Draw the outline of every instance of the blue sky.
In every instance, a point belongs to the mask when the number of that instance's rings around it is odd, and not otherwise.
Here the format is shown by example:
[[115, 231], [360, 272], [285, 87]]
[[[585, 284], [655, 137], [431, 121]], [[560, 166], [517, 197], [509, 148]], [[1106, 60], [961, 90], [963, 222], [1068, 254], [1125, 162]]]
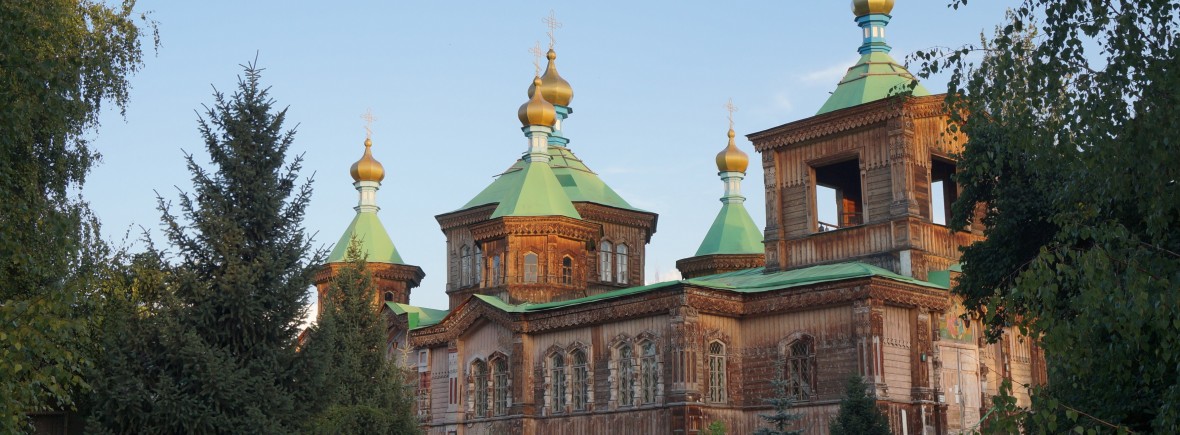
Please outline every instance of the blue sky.
[[[647, 282], [674, 274], [675, 260], [692, 255], [719, 208], [722, 189], [713, 160], [726, 143], [726, 100], [733, 98], [738, 145], [753, 158], [743, 189], [755, 222], [765, 222], [761, 160], [743, 135], [812, 116], [857, 56], [860, 37], [847, 1], [637, 2], [595, 1], [398, 2], [184, 1], [140, 0], [137, 7], [159, 22], [161, 46], [146, 56], [144, 69], [132, 78], [131, 98], [125, 118], [113, 111], [105, 113], [92, 145], [105, 157], [91, 174], [82, 193], [104, 224], [104, 235], [118, 243], [141, 226], [160, 234], [155, 191], [170, 199], [192, 187], [182, 158], [186, 151], [207, 163], [196, 122], [197, 112], [212, 101], [213, 88], [232, 93], [242, 65], [256, 58], [277, 105], [288, 108], [288, 127], [298, 127], [293, 152], [305, 154], [304, 175], [314, 175], [314, 196], [304, 224], [317, 245], [330, 249], [350, 221], [357, 198], [347, 168], [362, 155], [365, 132], [361, 116], [368, 108], [374, 112], [374, 154], [388, 172], [378, 196], [382, 219], [405, 261], [423, 267], [427, 276], [410, 300], [412, 304], [445, 309], [445, 240], [433, 216], [459, 208], [513, 162], [527, 147], [515, 116], [533, 76], [533, 58], [528, 50], [537, 41], [548, 44], [542, 19], [553, 9], [564, 26], [557, 31], [558, 68], [574, 89], [573, 114], [563, 127], [574, 151], [630, 204], [659, 214], [658, 229], [647, 249]], [[977, 42], [982, 30], [990, 32], [1016, 0], [975, 2], [955, 12], [942, 0], [897, 0], [888, 36], [899, 62], [915, 50]], [[923, 81], [933, 93], [945, 91], [945, 76]]]

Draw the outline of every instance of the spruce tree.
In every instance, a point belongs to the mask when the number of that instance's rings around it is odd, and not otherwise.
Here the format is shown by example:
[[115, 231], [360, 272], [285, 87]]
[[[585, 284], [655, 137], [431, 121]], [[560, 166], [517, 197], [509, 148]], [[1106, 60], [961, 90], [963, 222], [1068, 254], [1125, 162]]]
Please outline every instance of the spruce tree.
[[323, 374], [317, 378], [317, 402], [321, 407], [317, 416], [309, 420], [309, 432], [328, 434], [410, 434], [419, 432], [416, 419], [412, 413], [412, 395], [406, 384], [406, 376], [395, 359], [385, 357], [386, 342], [385, 323], [380, 306], [374, 305], [377, 293], [358, 242], [353, 239], [346, 254], [346, 264], [338, 270], [321, 304], [319, 320], [311, 332], [303, 352]]
[[864, 378], [859, 375], [854, 375], [847, 380], [845, 396], [840, 403], [839, 414], [831, 421], [830, 430], [831, 435], [886, 435], [891, 434], [888, 422], [884, 414], [877, 408], [875, 399], [867, 394], [867, 388]]
[[[754, 435], [800, 435], [804, 433], [803, 429], [789, 430], [788, 427], [795, 425], [802, 417], [797, 414], [791, 413], [790, 409], [795, 399], [788, 391], [788, 382], [780, 377], [771, 382], [775, 390], [775, 396], [763, 400], [774, 408], [774, 414], [759, 414], [759, 417], [771, 425], [771, 428], [760, 428], [755, 431]], [[784, 365], [780, 364], [776, 365], [780, 367]]]
[[214, 104], [198, 122], [213, 168], [207, 171], [191, 154], [186, 158], [195, 193], [180, 193], [178, 217], [164, 199], [159, 199], [165, 233], [175, 252], [153, 254], [176, 261], [161, 266], [167, 273], [166, 289], [149, 322], [144, 322], [146, 338], [135, 335], [108, 345], [128, 347], [114, 351], [113, 361], [129, 365], [123, 370], [110, 372], [103, 385], [121, 388], [132, 394], [120, 395], [116, 389], [97, 394], [108, 399], [91, 416], [92, 430], [121, 433], [290, 433], [302, 426], [310, 395], [295, 342], [306, 308], [306, 294], [314, 268], [324, 255], [313, 251], [301, 223], [311, 194], [310, 181], [299, 183], [300, 156], [287, 163], [286, 154], [293, 141], [293, 131], [283, 129], [285, 110], [273, 110], [274, 102], [260, 83], [260, 69], [248, 64], [232, 96], [214, 92]]

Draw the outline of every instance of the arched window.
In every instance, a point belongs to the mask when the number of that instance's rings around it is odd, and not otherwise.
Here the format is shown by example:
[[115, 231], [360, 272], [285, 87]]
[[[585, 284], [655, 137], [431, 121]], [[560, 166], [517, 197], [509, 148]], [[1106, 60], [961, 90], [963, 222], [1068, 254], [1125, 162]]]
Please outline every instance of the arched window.
[[719, 341], [714, 341], [709, 344], [708, 352], [709, 382], [707, 398], [708, 402], [715, 403], [726, 403], [726, 352], [725, 345]]
[[474, 256], [473, 267], [474, 277], [473, 284], [479, 286], [483, 286], [482, 273], [485, 266], [484, 263], [482, 250], [478, 244], [474, 248]]
[[803, 337], [793, 342], [788, 348], [787, 363], [785, 377], [788, 384], [788, 393], [796, 400], [809, 400], [813, 398], [815, 389], [815, 355], [814, 342], [811, 337]]
[[616, 248], [616, 270], [617, 274], [616, 278], [616, 282], [624, 284], [628, 282], [628, 250], [627, 246], [623, 244], [619, 244]]
[[551, 410], [555, 413], [561, 413], [565, 411], [566, 405], [566, 363], [564, 355], [560, 353], [554, 353], [550, 360], [550, 380]]
[[506, 359], [501, 357], [492, 361], [493, 375], [493, 389], [494, 393], [493, 414], [498, 416], [507, 414], [509, 405], [509, 390], [508, 381], [509, 377], [508, 366]]
[[493, 286], [498, 286], [502, 284], [502, 269], [501, 258], [498, 254], [492, 257], [492, 267], [491, 269]]
[[573, 368], [572, 366], [573, 376], [572, 397], [574, 411], [583, 411], [587, 409], [587, 405], [589, 401], [589, 370], [586, 353], [580, 349], [576, 349], [572, 352]]
[[486, 417], [489, 406], [488, 397], [489, 374], [487, 364], [481, 360], [476, 360], [472, 365], [473, 380], [472, 385], [472, 396], [474, 397], [473, 412], [476, 418]]
[[538, 280], [538, 259], [537, 254], [529, 252], [524, 255], [524, 270], [523, 283], [536, 283]]
[[641, 356], [640, 363], [641, 393], [641, 403], [646, 404], [655, 403], [657, 395], [658, 376], [656, 350], [656, 346], [650, 341], [645, 340], [640, 343]]
[[470, 248], [466, 245], [462, 245], [461, 250], [460, 286], [468, 286], [472, 277], [471, 268], [471, 255]]
[[635, 380], [634, 357], [630, 343], [625, 343], [618, 348], [618, 367], [616, 383], [617, 391], [617, 402], [619, 406], [629, 406], [634, 405], [635, 388]]
[[571, 257], [565, 256], [562, 260], [562, 284], [567, 285], [573, 285], [573, 261]]
[[600, 280], [606, 282], [612, 281], [612, 261], [613, 245], [608, 241], [601, 241], [599, 252], [600, 272]]
[[394, 301], [394, 293], [390, 291], [386, 291], [384, 294], [384, 299], [386, 302], [390, 302]]

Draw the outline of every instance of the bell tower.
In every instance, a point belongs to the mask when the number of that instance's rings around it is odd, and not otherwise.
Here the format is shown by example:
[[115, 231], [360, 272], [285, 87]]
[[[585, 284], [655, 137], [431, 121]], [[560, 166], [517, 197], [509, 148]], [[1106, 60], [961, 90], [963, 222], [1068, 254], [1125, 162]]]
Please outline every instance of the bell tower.
[[859, 62], [850, 68], [817, 115], [746, 136], [762, 154], [767, 202], [765, 238], [766, 269], [773, 271], [851, 260], [872, 264], [906, 276], [925, 279], [930, 271], [946, 270], [960, 258], [958, 248], [982, 239], [982, 227], [956, 232], [946, 226], [948, 206], [956, 199], [954, 155], [962, 149], [963, 137], [947, 133], [947, 117], [943, 111], [943, 96], [933, 96], [903, 67], [890, 56], [884, 32], [892, 16], [893, 0], [854, 0], [852, 8], [862, 35]]

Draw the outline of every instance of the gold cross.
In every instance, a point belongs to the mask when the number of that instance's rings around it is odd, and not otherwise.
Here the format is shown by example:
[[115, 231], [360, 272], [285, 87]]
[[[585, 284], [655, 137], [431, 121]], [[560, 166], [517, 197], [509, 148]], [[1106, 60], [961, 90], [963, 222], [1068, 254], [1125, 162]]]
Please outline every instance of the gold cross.
[[732, 98], [730, 98], [725, 105], [726, 110], [729, 112], [728, 116], [729, 126], [731, 130], [734, 124], [733, 113], [739, 110], [732, 102]]
[[534, 55], [534, 65], [536, 74], [539, 78], [541, 71], [540, 60], [545, 53], [541, 51], [541, 44], [537, 40], [535, 46], [529, 49], [529, 52]]
[[548, 17], [543, 18], [543, 22], [546, 24], [549, 29], [547, 33], [550, 40], [549, 48], [552, 49], [555, 44], [555, 30], [563, 27], [563, 24], [558, 21], [555, 16], [555, 11], [551, 10]]
[[361, 117], [365, 122], [366, 139], [371, 139], [372, 134], [371, 125], [377, 118], [374, 117], [370, 107]]

